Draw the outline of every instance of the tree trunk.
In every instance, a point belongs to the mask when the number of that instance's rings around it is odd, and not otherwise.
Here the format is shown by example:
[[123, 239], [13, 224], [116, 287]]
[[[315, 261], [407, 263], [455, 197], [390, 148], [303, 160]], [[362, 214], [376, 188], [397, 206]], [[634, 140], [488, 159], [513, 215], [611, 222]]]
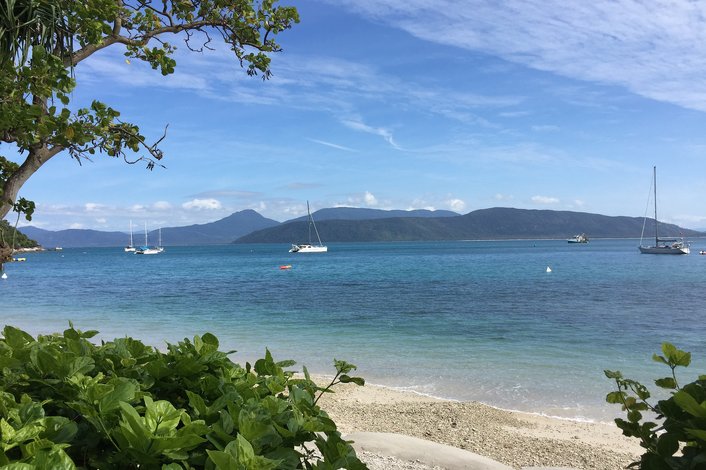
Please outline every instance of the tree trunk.
[[50, 148], [43, 146], [41, 147], [31, 148], [27, 157], [24, 162], [15, 173], [12, 174], [5, 182], [3, 188], [3, 196], [0, 202], [0, 219], [6, 218], [7, 214], [11, 211], [16, 200], [20, 189], [33, 174], [45, 163], [51, 158], [61, 151], [63, 147], [57, 146]]

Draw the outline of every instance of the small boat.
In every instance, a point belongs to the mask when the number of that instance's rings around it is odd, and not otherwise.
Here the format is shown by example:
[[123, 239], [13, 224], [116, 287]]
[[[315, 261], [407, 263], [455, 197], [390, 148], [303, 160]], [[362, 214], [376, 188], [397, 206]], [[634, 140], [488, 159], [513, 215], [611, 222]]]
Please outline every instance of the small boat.
[[292, 266], [290, 265], [280, 265], [279, 269], [282, 270], [288, 270], [292, 268]]
[[[309, 224], [309, 243], [293, 244], [289, 252], [292, 253], [320, 253], [327, 252], [327, 247], [322, 244], [320, 237], [312, 216], [311, 215], [309, 206], [309, 202], [307, 200], [307, 208]], [[311, 231], [312, 226], [318, 240], [318, 246], [312, 243]]]
[[568, 244], [569, 243], [588, 243], [589, 240], [585, 233], [580, 233], [582, 234], [578, 234], [571, 238], [567, 239]]
[[124, 251], [127, 252], [133, 252], [137, 251], [133, 243], [133, 234], [132, 221], [130, 221], [130, 238], [129, 245], [125, 247], [124, 246]]
[[706, 255], [706, 250], [702, 250], [698, 253], [701, 255]]
[[[683, 254], [690, 254], [690, 249], [689, 244], [684, 241], [683, 238], [660, 238], [658, 235], [657, 202], [656, 178], [656, 165], [653, 169], [654, 206], [655, 243], [653, 246], [644, 246], [642, 243], [642, 234], [639, 249], [642, 254], [674, 254], [678, 255]], [[643, 235], [647, 217], [645, 216], [643, 223]]]

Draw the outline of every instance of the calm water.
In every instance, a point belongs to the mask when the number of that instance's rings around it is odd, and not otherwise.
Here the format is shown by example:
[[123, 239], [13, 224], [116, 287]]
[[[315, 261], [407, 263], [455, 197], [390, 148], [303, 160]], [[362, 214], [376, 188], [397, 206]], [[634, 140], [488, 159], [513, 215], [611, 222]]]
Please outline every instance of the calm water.
[[[204, 247], [170, 247], [159, 256], [137, 256], [114, 249], [71, 249], [26, 255], [27, 262], [6, 264], [7, 279], [0, 282], [2, 323], [22, 327], [33, 334], [63, 331], [71, 320], [80, 329], [99, 329], [104, 339], [130, 335], [157, 346], [209, 331], [219, 336], [223, 350], [237, 349], [234, 360], [242, 362], [260, 357], [267, 346], [278, 360], [293, 359], [313, 372], [331, 373], [333, 358], [349, 360], [368, 381], [453, 399], [482, 401], [496, 406], [574, 418], [608, 420], [620, 411], [603, 401], [612, 384], [602, 375], [605, 368], [622, 370], [625, 375], [647, 381], [667, 374], [651, 357], [665, 340], [693, 353], [695, 363], [681, 375], [687, 381], [706, 371], [706, 256], [698, 256], [706, 240], [694, 241], [690, 256], [640, 256], [636, 240], [595, 240], [585, 246], [546, 241], [330, 244], [328, 254], [289, 254], [287, 245], [243, 245]], [[279, 270], [282, 264], [292, 264], [292, 270]]]

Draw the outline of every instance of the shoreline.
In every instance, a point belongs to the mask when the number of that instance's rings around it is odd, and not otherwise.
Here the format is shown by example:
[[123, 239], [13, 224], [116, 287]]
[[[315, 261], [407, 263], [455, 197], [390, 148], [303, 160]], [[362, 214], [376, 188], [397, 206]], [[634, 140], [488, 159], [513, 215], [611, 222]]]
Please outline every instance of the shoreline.
[[[411, 394], [434, 401], [445, 401], [455, 403], [460, 403], [473, 402], [496, 410], [523, 415], [536, 416], [551, 419], [580, 423], [591, 423], [607, 425], [614, 425], [614, 421], [603, 421], [587, 417], [572, 417], [553, 415], [542, 412], [534, 411], [525, 411], [518, 409], [505, 408], [482, 401], [478, 400], [464, 400], [434, 395], [403, 387], [389, 386], [382, 384], [373, 383], [366, 380], [366, 386], [371, 386], [386, 389], [403, 394]], [[331, 379], [333, 376], [320, 375], [321, 379]], [[311, 375], [316, 377], [316, 374]]]
[[[613, 470], [626, 467], [643, 453], [637, 440], [625, 437], [614, 424], [557, 418], [531, 413], [504, 410], [480, 403], [447, 400], [370, 384], [360, 387], [353, 384], [338, 384], [333, 389], [334, 393], [325, 394], [318, 403], [336, 423], [341, 433], [372, 432], [396, 433], [466, 450], [515, 468], [539, 466], [594, 470]], [[313, 376], [316, 383], [328, 383], [325, 376]], [[366, 452], [362, 457], [375, 459]]]

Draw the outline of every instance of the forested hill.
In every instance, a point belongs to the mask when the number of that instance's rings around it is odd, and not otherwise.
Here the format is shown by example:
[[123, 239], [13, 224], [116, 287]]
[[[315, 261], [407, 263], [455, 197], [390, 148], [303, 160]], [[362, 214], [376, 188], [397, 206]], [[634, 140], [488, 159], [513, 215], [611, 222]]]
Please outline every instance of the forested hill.
[[[468, 214], [454, 217], [416, 218], [391, 218], [368, 220], [329, 220], [315, 221], [323, 242], [408, 241], [487, 239], [555, 239], [567, 238], [579, 233], [585, 233], [591, 238], [639, 238], [642, 230], [643, 218], [621, 216], [617, 217], [569, 211], [533, 210], [506, 208], [492, 208], [474, 211]], [[254, 232], [238, 239], [235, 243], [294, 243], [307, 241], [308, 235], [307, 221], [297, 221]], [[703, 236], [703, 233], [669, 224], [660, 224], [660, 236]], [[650, 237], [654, 232], [654, 222], [648, 219], [645, 229], [646, 236]]]
[[8, 246], [16, 248], [33, 248], [38, 246], [38, 243], [28, 237], [19, 230], [15, 234], [15, 229], [5, 220], [0, 220], [0, 241], [4, 240]]

